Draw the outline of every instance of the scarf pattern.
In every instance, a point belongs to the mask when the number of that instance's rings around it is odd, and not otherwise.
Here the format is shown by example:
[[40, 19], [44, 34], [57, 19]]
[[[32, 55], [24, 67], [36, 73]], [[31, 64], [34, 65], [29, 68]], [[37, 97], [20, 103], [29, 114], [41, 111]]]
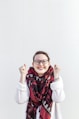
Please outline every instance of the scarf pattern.
[[51, 115], [50, 112], [51, 114], [51, 108], [53, 104], [53, 101], [51, 97], [52, 93], [52, 90], [50, 88], [50, 82], [51, 84], [54, 80], [54, 75], [53, 68], [54, 67], [50, 66], [47, 72], [41, 77], [39, 77], [37, 73], [35, 71], [33, 67], [30, 67], [28, 71], [28, 73], [26, 77], [27, 84], [29, 88], [30, 92], [30, 95], [27, 107], [26, 114], [26, 119], [36, 119], [36, 113], [38, 106], [40, 109], [40, 119], [50, 119]]

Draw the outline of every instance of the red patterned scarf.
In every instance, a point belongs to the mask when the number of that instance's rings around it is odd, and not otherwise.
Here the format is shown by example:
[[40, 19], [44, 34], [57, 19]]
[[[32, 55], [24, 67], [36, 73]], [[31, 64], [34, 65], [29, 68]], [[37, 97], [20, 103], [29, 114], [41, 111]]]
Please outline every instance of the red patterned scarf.
[[38, 106], [40, 109], [40, 119], [50, 119], [51, 116], [50, 111], [51, 113], [51, 109], [53, 102], [53, 101], [51, 97], [52, 93], [52, 90], [50, 88], [50, 83], [54, 81], [54, 75], [53, 68], [54, 67], [50, 66], [47, 72], [41, 77], [39, 77], [37, 73], [35, 71], [33, 67], [30, 67], [29, 71], [28, 69], [28, 73], [26, 77], [27, 84], [29, 88], [30, 92], [29, 102], [28, 103], [26, 113], [26, 119], [36, 119], [36, 113]]

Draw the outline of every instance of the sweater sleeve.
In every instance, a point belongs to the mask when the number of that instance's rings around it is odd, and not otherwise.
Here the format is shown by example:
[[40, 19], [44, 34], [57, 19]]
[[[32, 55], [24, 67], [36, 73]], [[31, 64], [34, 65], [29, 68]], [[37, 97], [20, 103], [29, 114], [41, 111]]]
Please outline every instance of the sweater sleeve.
[[22, 103], [28, 102], [29, 96], [29, 91], [28, 87], [26, 83], [22, 84], [23, 83], [18, 82], [16, 92], [16, 102], [20, 104], [24, 104]]
[[58, 103], [63, 101], [65, 99], [65, 95], [63, 87], [63, 82], [61, 77], [58, 77], [60, 78], [52, 83], [51, 84], [50, 86], [53, 92], [52, 93], [52, 99], [54, 102], [58, 102]]

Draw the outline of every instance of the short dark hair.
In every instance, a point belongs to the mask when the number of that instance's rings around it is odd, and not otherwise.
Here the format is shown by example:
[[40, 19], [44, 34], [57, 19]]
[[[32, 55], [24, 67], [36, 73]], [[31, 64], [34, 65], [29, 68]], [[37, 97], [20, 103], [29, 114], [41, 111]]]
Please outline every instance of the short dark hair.
[[33, 62], [35, 57], [35, 56], [39, 54], [44, 54], [48, 59], [49, 62], [50, 58], [47, 52], [42, 51], [38, 51], [34, 54], [33, 58]]

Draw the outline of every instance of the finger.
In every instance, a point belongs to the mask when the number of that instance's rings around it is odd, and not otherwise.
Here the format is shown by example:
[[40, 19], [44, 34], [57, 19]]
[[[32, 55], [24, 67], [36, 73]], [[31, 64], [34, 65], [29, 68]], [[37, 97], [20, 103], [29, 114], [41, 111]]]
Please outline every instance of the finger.
[[20, 69], [25, 70], [26, 67], [24, 66]]
[[55, 63], [54, 68], [57, 68], [57, 65]]
[[25, 69], [25, 67], [23, 66], [19, 68], [20, 70], [21, 71]]
[[24, 67], [26, 67], [26, 64], [24, 64]]

